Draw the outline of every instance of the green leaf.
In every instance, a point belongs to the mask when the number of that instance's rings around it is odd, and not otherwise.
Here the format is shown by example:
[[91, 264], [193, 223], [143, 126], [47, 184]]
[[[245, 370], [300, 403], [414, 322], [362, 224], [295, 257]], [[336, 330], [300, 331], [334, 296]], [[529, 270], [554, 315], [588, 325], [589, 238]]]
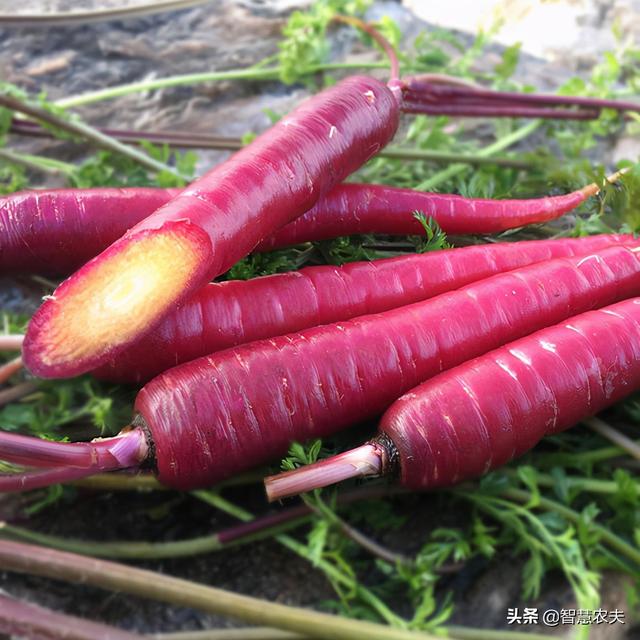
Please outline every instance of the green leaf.
[[316, 567], [323, 556], [329, 530], [329, 523], [325, 520], [316, 520], [308, 535], [307, 550], [308, 548], [308, 558]]
[[425, 232], [426, 239], [417, 250], [418, 254], [453, 247], [447, 240], [446, 235], [434, 218], [430, 217], [427, 218], [423, 212], [418, 211], [414, 211], [412, 215], [415, 219], [419, 221]]
[[519, 61], [521, 47], [521, 43], [518, 43], [506, 48], [503, 53], [501, 62], [494, 67], [494, 71], [500, 80], [506, 80], [514, 74]]

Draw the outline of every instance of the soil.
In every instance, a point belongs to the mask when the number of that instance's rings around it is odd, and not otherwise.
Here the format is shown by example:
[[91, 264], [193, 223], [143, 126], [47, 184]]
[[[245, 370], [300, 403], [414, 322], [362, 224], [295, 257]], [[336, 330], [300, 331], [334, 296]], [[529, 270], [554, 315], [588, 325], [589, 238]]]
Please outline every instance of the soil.
[[[287, 0], [213, 0], [197, 7], [127, 20], [51, 27], [0, 27], [0, 77], [34, 92], [45, 90], [53, 99], [150, 77], [248, 66], [276, 52], [279, 32], [290, 9], [310, 3]], [[228, 82], [154, 91], [78, 108], [83, 118], [95, 125], [154, 130], [170, 129], [233, 136], [263, 129], [270, 125], [265, 108], [283, 114], [308, 94], [304, 87], [267, 83]], [[235, 523], [187, 495], [170, 492], [132, 493], [78, 491], [29, 521], [29, 527], [58, 535], [99, 540], [174, 540], [210, 533]], [[283, 603], [318, 607], [335, 593], [319, 572], [272, 541], [220, 553], [167, 561], [138, 563], [151, 569]], [[9, 593], [60, 610], [145, 633], [220, 627], [235, 623], [191, 610], [49, 580], [0, 573], [0, 587]], [[513, 606], [575, 607], [570, 591], [559, 574], [547, 581], [544, 594], [537, 602], [520, 601], [520, 565], [506, 555], [491, 560], [474, 562], [444, 579], [443, 590], [452, 590], [456, 607], [451, 623], [490, 628], [506, 628], [506, 609]], [[470, 514], [443, 509], [443, 502], [434, 496], [396, 498], [395, 509], [409, 517], [405, 527], [382, 535], [384, 545], [410, 553], [419, 548], [425, 533], [436, 526], [465, 523]], [[541, 58], [525, 53], [516, 74], [542, 89], [550, 89], [572, 74], [589, 72], [583, 61], [600, 52], [609, 39], [604, 36], [572, 55]], [[578, 23], [604, 35], [617, 18], [638, 38], [637, 1], [568, 3]], [[430, 27], [411, 10], [428, 17], [420, 0], [376, 3], [370, 17], [389, 14], [402, 26], [406, 47], [420, 30]], [[0, 278], [0, 310], [32, 312], [37, 304], [38, 288], [30, 279], [12, 279]], [[18, 11], [43, 13], [139, 4], [127, 1], [83, 2], [22, 0]], [[88, 150], [66, 143], [39, 140], [11, 139], [15, 148], [75, 161]], [[228, 496], [259, 514], [268, 510], [259, 487], [231, 489]], [[377, 54], [364, 50], [356, 39], [343, 34], [332, 42], [336, 57], [356, 56], [373, 60]], [[605, 577], [603, 608], [625, 608], [620, 576]], [[629, 628], [621, 625], [592, 631], [594, 640], [640, 637]], [[620, 139], [600, 150], [607, 161], [613, 160], [621, 148], [637, 148], [638, 141]], [[18, 514], [16, 498], [0, 498], [0, 517], [6, 519]], [[200, 153], [201, 170], [226, 157], [223, 152]], [[483, 63], [491, 66], [498, 58], [500, 48], [494, 47]], [[0, 13], [14, 11], [15, 2], [1, 1]], [[406, 602], [390, 603], [402, 612]], [[57, 186], [50, 179], [39, 186]], [[471, 43], [471, 34], [460, 34]]]

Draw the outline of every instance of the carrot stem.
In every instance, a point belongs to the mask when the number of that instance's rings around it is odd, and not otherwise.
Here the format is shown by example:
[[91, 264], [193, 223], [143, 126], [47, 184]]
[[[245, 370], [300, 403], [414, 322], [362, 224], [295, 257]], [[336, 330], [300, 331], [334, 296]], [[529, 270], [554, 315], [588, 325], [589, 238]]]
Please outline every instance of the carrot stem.
[[[513, 145], [532, 134], [541, 124], [541, 120], [535, 120], [528, 123], [522, 127], [500, 138], [490, 145], [478, 151], [476, 154], [482, 157], [489, 157]], [[438, 172], [419, 184], [415, 190], [429, 191], [435, 189], [437, 186], [463, 172], [468, 168], [468, 165], [456, 163], [443, 170]]]
[[0, 91], [0, 106], [25, 115], [38, 121], [52, 125], [70, 134], [78, 136], [101, 148], [124, 155], [155, 172], [167, 172], [176, 177], [185, 178], [171, 167], [152, 158], [139, 150], [126, 145], [77, 120], [67, 120], [40, 107], [32, 105], [4, 92]]
[[38, 389], [38, 383], [31, 381], [24, 382], [0, 391], [0, 408], [10, 403], [21, 399], [29, 395]]
[[[0, 521], [0, 536], [34, 543], [57, 549], [102, 558], [155, 559], [190, 556], [218, 551], [229, 547], [271, 537], [305, 523], [311, 514], [311, 509], [306, 504], [300, 504], [267, 515], [245, 521], [210, 535], [183, 540], [167, 542], [127, 541], [103, 541], [97, 542], [65, 538], [30, 530]], [[338, 496], [337, 502], [339, 508], [359, 501], [398, 493], [397, 487], [368, 488], [344, 493]], [[236, 511], [233, 515], [237, 517], [246, 515], [241, 511]]]
[[21, 356], [9, 361], [3, 365], [0, 366], [0, 385], [5, 383], [7, 380], [21, 369], [23, 365]]
[[127, 540], [123, 541], [101, 541], [97, 542], [63, 537], [47, 534], [0, 522], [0, 537], [7, 539], [20, 540], [64, 551], [100, 558], [142, 560], [187, 557], [211, 553], [271, 537], [275, 534], [295, 528], [309, 519], [308, 509], [302, 511], [298, 508], [256, 519], [250, 523], [232, 527], [213, 534], [175, 541], [165, 542], [154, 542]]
[[9, 635], [32, 638], [45, 638], [51, 640], [143, 640], [143, 636], [100, 623], [53, 611], [43, 607], [16, 599], [0, 593], [0, 631]]
[[24, 339], [24, 335], [18, 334], [5, 334], [0, 336], [0, 350], [20, 350], [22, 346]]
[[93, 473], [91, 469], [84, 467], [54, 467], [40, 470], [9, 474], [0, 474], [0, 492], [21, 492], [53, 485], [65, 483], [84, 477]]
[[0, 150], [0, 159], [4, 160], [10, 163], [20, 165], [32, 170], [42, 172], [53, 175], [60, 175], [69, 176], [77, 168], [72, 164], [44, 157], [28, 154], [20, 153], [4, 148]]
[[138, 472], [133, 474], [116, 472], [110, 472], [108, 473], [101, 473], [73, 482], [73, 485], [85, 489], [100, 491], [153, 491], [158, 490], [167, 491], [169, 488], [159, 483], [155, 476], [151, 473], [145, 472]]
[[[172, 633], [161, 633], [153, 636], [154, 640], [303, 640], [310, 636], [288, 633], [265, 627], [252, 627], [235, 629], [192, 631]], [[461, 640], [549, 640], [551, 636], [533, 633], [505, 631], [484, 628], [480, 629], [453, 625], [441, 628], [447, 632], [446, 637]]]
[[354, 16], [339, 15], [335, 15], [332, 20], [352, 26], [366, 33], [378, 44], [388, 57], [390, 64], [390, 82], [398, 81], [400, 77], [400, 70], [398, 57], [394, 48], [388, 40], [373, 26]]
[[[144, 491], [159, 490], [166, 491], [171, 489], [160, 483], [152, 473], [140, 472], [134, 474], [111, 472], [99, 474], [73, 482], [75, 486], [93, 490], [120, 491]], [[219, 488], [261, 483], [265, 474], [259, 471], [249, 472], [232, 476], [216, 485]]]
[[640, 460], [640, 444], [634, 441], [630, 438], [608, 424], [604, 421], [595, 417], [583, 420], [583, 423], [593, 431], [604, 437], [612, 442], [636, 459]]
[[403, 112], [430, 115], [448, 115], [454, 117], [496, 117], [566, 119], [577, 120], [590, 120], [598, 118], [598, 111], [589, 111], [585, 109], [578, 109], [574, 110], [512, 105], [497, 106], [476, 104], [462, 105], [450, 104], [452, 105], [431, 104], [416, 100], [404, 99], [402, 108]]
[[268, 625], [322, 639], [329, 637], [339, 640], [358, 640], [369, 637], [379, 640], [434, 640], [434, 635], [388, 627], [377, 624], [334, 616], [310, 610], [265, 601], [154, 572], [111, 562], [11, 541], [0, 541], [0, 566], [5, 570], [36, 575], [72, 582], [76, 582], [197, 609], [211, 613], [231, 616], [258, 625]]
[[460, 102], [467, 104], [492, 104], [499, 103], [524, 105], [531, 104], [547, 106], [564, 106], [579, 107], [585, 109], [604, 109], [640, 111], [640, 103], [590, 97], [535, 93], [525, 93], [491, 90], [478, 85], [473, 85], [463, 82], [458, 78], [445, 76], [435, 76], [427, 74], [423, 76], [414, 76], [405, 80], [409, 94], [415, 93], [418, 98], [434, 103], [440, 101], [447, 103]]
[[[573, 476], [566, 476], [565, 480], [569, 488], [594, 493], [610, 495], [619, 492], [619, 485], [614, 481], [596, 479], [592, 478]], [[536, 475], [536, 482], [541, 486], [551, 488], [557, 485], [557, 481], [552, 475], [537, 472]], [[508, 476], [517, 480], [517, 471], [514, 469], [504, 469], [503, 472]]]
[[[281, 70], [279, 66], [265, 68], [246, 68], [221, 71], [178, 75], [134, 82], [65, 98], [54, 102], [58, 106], [67, 108], [90, 104], [104, 100], [108, 100], [134, 93], [157, 89], [211, 82], [235, 80], [262, 81], [278, 80]], [[310, 65], [306, 71], [309, 76], [324, 71], [389, 68], [387, 63], [378, 63], [354, 62], [352, 63], [333, 63]]]
[[[204, 134], [174, 132], [170, 131], [158, 132], [99, 128], [102, 132], [119, 140], [128, 142], [132, 144], [138, 144], [146, 140], [159, 144], [167, 144], [174, 147], [183, 148], [238, 150], [244, 146], [240, 138], [217, 136], [211, 136]], [[444, 163], [459, 162], [475, 165], [493, 165], [524, 169], [528, 169], [537, 166], [537, 161], [517, 159], [506, 157], [485, 157], [472, 154], [458, 153], [437, 150], [413, 149], [391, 145], [381, 150], [375, 157], [397, 159], [439, 162]], [[11, 126], [11, 132], [20, 135], [43, 137], [54, 137], [51, 132], [30, 121], [18, 121], [14, 120]]]
[[110, 8], [100, 8], [96, 10], [76, 11], [66, 11], [54, 13], [8, 13], [0, 14], [0, 24], [4, 25], [17, 26], [25, 25], [31, 27], [35, 26], [76, 25], [112, 20], [121, 20], [154, 14], [169, 11], [176, 11], [204, 4], [209, 0], [156, 0], [145, 4]]
[[102, 471], [135, 467], [147, 457], [148, 452], [145, 434], [139, 429], [134, 429], [111, 438], [100, 439], [87, 443], [65, 443], [48, 441], [16, 434], [0, 433], [0, 459], [30, 467], [45, 467], [42, 469], [10, 474], [0, 475], [0, 491], [23, 491], [78, 479]]
[[[617, 458], [624, 455], [625, 451], [621, 447], [615, 446], [612, 446], [580, 452], [557, 452], [541, 453], [536, 456], [536, 465], [553, 466], [561, 465], [566, 466], [584, 464], [591, 464], [605, 461]], [[633, 442], [640, 447], [640, 440]]]
[[248, 628], [226, 629], [219, 629], [170, 633], [162, 633], [151, 636], [156, 640], [304, 640], [310, 636], [307, 635], [288, 632], [266, 627], [252, 627]]
[[114, 437], [95, 440], [91, 442], [70, 443], [47, 440], [29, 436], [4, 432], [0, 432], [0, 459], [17, 464], [36, 467], [44, 467], [65, 466], [91, 468], [93, 472], [135, 466], [146, 456], [146, 442], [144, 433], [138, 428]]

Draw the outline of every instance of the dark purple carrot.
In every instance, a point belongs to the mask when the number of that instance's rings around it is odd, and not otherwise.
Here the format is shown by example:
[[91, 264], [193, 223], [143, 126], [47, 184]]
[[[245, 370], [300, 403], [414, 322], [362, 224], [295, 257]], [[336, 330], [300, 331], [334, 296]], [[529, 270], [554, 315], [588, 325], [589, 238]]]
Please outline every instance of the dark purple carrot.
[[401, 397], [384, 413], [379, 426], [380, 435], [370, 443], [307, 467], [267, 478], [265, 482], [268, 496], [272, 500], [322, 487], [351, 477], [397, 473], [401, 484], [411, 489], [425, 489], [450, 485], [479, 476], [527, 452], [545, 436], [557, 433], [617, 402], [640, 387], [640, 298], [633, 298], [606, 308], [588, 312], [506, 345], [444, 372]]
[[[382, 412], [398, 397], [434, 375], [518, 338], [582, 312], [640, 294], [640, 258], [636, 249], [611, 247], [586, 256], [551, 260], [501, 274], [429, 300], [389, 311], [235, 347], [169, 370], [146, 385], [137, 396], [131, 430], [121, 435], [120, 448], [129, 443], [124, 467], [137, 459], [156, 469], [160, 482], [181, 489], [206, 486], [281, 455], [290, 442], [325, 436]], [[0, 457], [37, 467], [38, 452], [30, 449], [32, 438], [5, 446], [0, 436]], [[26, 476], [20, 474], [2, 480], [5, 490], [19, 489]], [[49, 467], [54, 475], [60, 467]]]
[[[420, 234], [424, 231], [412, 212], [419, 211], [433, 218], [445, 232], [455, 234], [487, 234], [554, 219], [573, 209], [600, 190], [597, 184], [592, 184], [566, 195], [526, 200], [500, 200], [470, 199], [455, 195], [426, 193], [380, 185], [347, 184], [337, 186], [306, 213], [258, 243], [254, 251], [267, 251], [309, 241], [321, 240], [359, 233], [380, 233], [393, 235]], [[176, 195], [179, 190], [142, 188], [116, 189], [79, 189], [22, 192], [0, 198], [0, 271], [8, 273], [37, 271], [64, 274], [81, 265], [107, 247], [129, 229]], [[617, 180], [622, 171], [607, 179], [611, 182]]]

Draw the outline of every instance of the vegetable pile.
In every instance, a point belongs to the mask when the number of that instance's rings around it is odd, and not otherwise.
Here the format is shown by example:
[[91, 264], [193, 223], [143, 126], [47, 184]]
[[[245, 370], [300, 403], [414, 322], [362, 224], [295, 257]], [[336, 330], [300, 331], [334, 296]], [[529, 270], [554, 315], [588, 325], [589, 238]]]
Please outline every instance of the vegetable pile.
[[[560, 195], [495, 199], [423, 190], [432, 184], [405, 185], [342, 182], [359, 169], [361, 179], [388, 178], [375, 156], [397, 133], [401, 114], [548, 118], [619, 123], [613, 111], [638, 115], [639, 103], [599, 97], [548, 96], [490, 89], [429, 72], [403, 77], [394, 47], [372, 27], [352, 17], [333, 16], [333, 20], [363, 29], [389, 55], [391, 76], [386, 84], [369, 76], [351, 76], [318, 93], [230, 158], [184, 187], [71, 188], [51, 191], [22, 191], [0, 198], [0, 268], [3, 273], [69, 275], [30, 319], [24, 339], [17, 333], [0, 337], [0, 349], [22, 351], [0, 368], [0, 385], [25, 367], [32, 375], [56, 379], [90, 373], [92, 378], [143, 387], [137, 392], [131, 422], [116, 435], [87, 442], [63, 442], [0, 430], [0, 459], [8, 465], [0, 476], [0, 491], [26, 491], [81, 479], [106, 471], [152, 471], [162, 485], [181, 490], [201, 489], [281, 458], [293, 444], [326, 437], [379, 416], [379, 432], [371, 441], [352, 450], [266, 479], [267, 493], [271, 500], [298, 494], [360, 476], [389, 476], [411, 490], [448, 487], [480, 476], [526, 454], [545, 436], [554, 436], [640, 389], [640, 242], [632, 225], [607, 229], [598, 215], [570, 219], [579, 233], [583, 224], [590, 235], [504, 242], [508, 237], [453, 249], [444, 233], [463, 237], [519, 230], [526, 225], [545, 225], [581, 207], [608, 206], [608, 199], [636, 185], [638, 170], [622, 167], [606, 178], [602, 170], [587, 184]], [[322, 264], [240, 280], [243, 268], [258, 276], [260, 262], [277, 271], [282, 255], [302, 255], [301, 267], [310, 251], [350, 252], [348, 265]], [[416, 242], [420, 251], [388, 257], [399, 241], [387, 237], [428, 235]], [[288, 464], [314, 462], [318, 447], [309, 455], [294, 444]], [[382, 236], [382, 252], [366, 249], [372, 233]], [[305, 498], [314, 511], [327, 514], [318, 496]]]

